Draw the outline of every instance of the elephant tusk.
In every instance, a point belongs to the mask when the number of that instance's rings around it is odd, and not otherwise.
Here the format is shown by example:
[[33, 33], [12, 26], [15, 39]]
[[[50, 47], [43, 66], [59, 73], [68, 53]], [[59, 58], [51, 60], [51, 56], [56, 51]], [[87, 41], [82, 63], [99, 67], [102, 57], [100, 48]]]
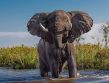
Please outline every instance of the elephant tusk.
[[43, 31], [48, 32], [48, 28], [47, 30], [40, 22], [40, 27], [41, 27]]

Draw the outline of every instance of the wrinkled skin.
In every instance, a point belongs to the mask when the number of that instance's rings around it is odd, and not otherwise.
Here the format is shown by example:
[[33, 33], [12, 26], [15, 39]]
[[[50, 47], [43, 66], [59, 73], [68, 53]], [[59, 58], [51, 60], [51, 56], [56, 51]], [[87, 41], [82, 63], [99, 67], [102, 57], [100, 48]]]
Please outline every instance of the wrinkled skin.
[[93, 24], [93, 20], [92, 19], [88, 14], [83, 12], [77, 11], [66, 12], [62, 10], [57, 10], [50, 13], [38, 13], [33, 16], [30, 20], [27, 25], [28, 29], [28, 30], [32, 35], [36, 35], [41, 38], [38, 45], [39, 58], [40, 66], [40, 70], [41, 76], [45, 77], [49, 75], [48, 74], [49, 70], [52, 74], [52, 77], [57, 78], [59, 77], [59, 73], [61, 72], [63, 68], [65, 63], [67, 62], [68, 69], [69, 73], [69, 77], [76, 77], [77, 75], [77, 70], [74, 51], [73, 45], [73, 41], [82, 34], [86, 33], [86, 32], [90, 31]]

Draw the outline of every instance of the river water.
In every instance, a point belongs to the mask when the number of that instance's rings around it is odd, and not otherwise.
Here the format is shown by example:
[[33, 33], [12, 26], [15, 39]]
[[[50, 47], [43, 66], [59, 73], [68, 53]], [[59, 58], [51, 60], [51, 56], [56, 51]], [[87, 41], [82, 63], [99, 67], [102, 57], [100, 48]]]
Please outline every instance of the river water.
[[[45, 79], [41, 77], [40, 76], [39, 69], [24, 70], [17, 70], [2, 68], [0, 68], [0, 83], [8, 83], [6, 82], [11, 83], [15, 81], [20, 81], [18, 82], [24, 81], [28, 82], [29, 81], [40, 80], [38, 81], [43, 80]], [[88, 71], [84, 70], [85, 71], [81, 70], [83, 71], [79, 71], [77, 72], [81, 75], [78, 76], [78, 78], [71, 82], [71, 80], [69, 83], [109, 83], [109, 71], [105, 71], [91, 70], [86, 70]], [[61, 75], [61, 76], [65, 77], [69, 76], [68, 75], [67, 71], [64, 71]], [[58, 83], [58, 82], [52, 82], [54, 83]], [[61, 83], [60, 81], [59, 83], [60, 83]], [[63, 83], [65, 82], [63, 82], [61, 82]], [[69, 82], [66, 82], [67, 83]]]

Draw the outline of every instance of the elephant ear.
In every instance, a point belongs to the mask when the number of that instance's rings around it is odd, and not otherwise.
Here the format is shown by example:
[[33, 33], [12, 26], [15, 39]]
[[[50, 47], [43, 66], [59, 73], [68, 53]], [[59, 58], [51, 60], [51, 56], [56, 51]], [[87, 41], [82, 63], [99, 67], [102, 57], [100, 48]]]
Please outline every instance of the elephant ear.
[[45, 25], [46, 17], [47, 17], [47, 13], [38, 13], [33, 16], [32, 17], [29, 21], [27, 25], [28, 29], [29, 32], [33, 35], [38, 35], [36, 36], [41, 37], [42, 33], [43, 35], [43, 30], [41, 29], [40, 24], [41, 22], [44, 26]]
[[73, 11], [75, 12], [69, 12], [71, 16], [72, 30], [71, 28], [70, 35], [71, 35], [73, 40], [76, 38], [77, 38], [81, 35], [88, 32], [89, 31], [90, 31], [93, 24], [93, 21], [91, 17], [86, 13], [78, 11]]
[[52, 38], [49, 38], [50, 36], [47, 30], [47, 19], [48, 13], [38, 13], [36, 14], [31, 18], [27, 24], [28, 30], [30, 33], [30, 34], [35, 35], [42, 38], [43, 39], [49, 42], [50, 42], [50, 39]]

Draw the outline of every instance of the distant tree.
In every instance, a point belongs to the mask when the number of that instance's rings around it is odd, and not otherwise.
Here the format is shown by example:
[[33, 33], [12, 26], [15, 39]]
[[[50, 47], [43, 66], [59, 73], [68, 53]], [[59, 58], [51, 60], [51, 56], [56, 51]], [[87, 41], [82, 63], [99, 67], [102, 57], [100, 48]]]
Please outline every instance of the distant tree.
[[107, 51], [109, 40], [109, 22], [105, 22], [107, 23], [103, 25], [102, 28], [104, 39], [105, 47], [106, 51], [106, 55], [107, 55]]
[[105, 48], [107, 48], [109, 40], [109, 23], [108, 22], [102, 26], [102, 29], [104, 38], [105, 44]]

